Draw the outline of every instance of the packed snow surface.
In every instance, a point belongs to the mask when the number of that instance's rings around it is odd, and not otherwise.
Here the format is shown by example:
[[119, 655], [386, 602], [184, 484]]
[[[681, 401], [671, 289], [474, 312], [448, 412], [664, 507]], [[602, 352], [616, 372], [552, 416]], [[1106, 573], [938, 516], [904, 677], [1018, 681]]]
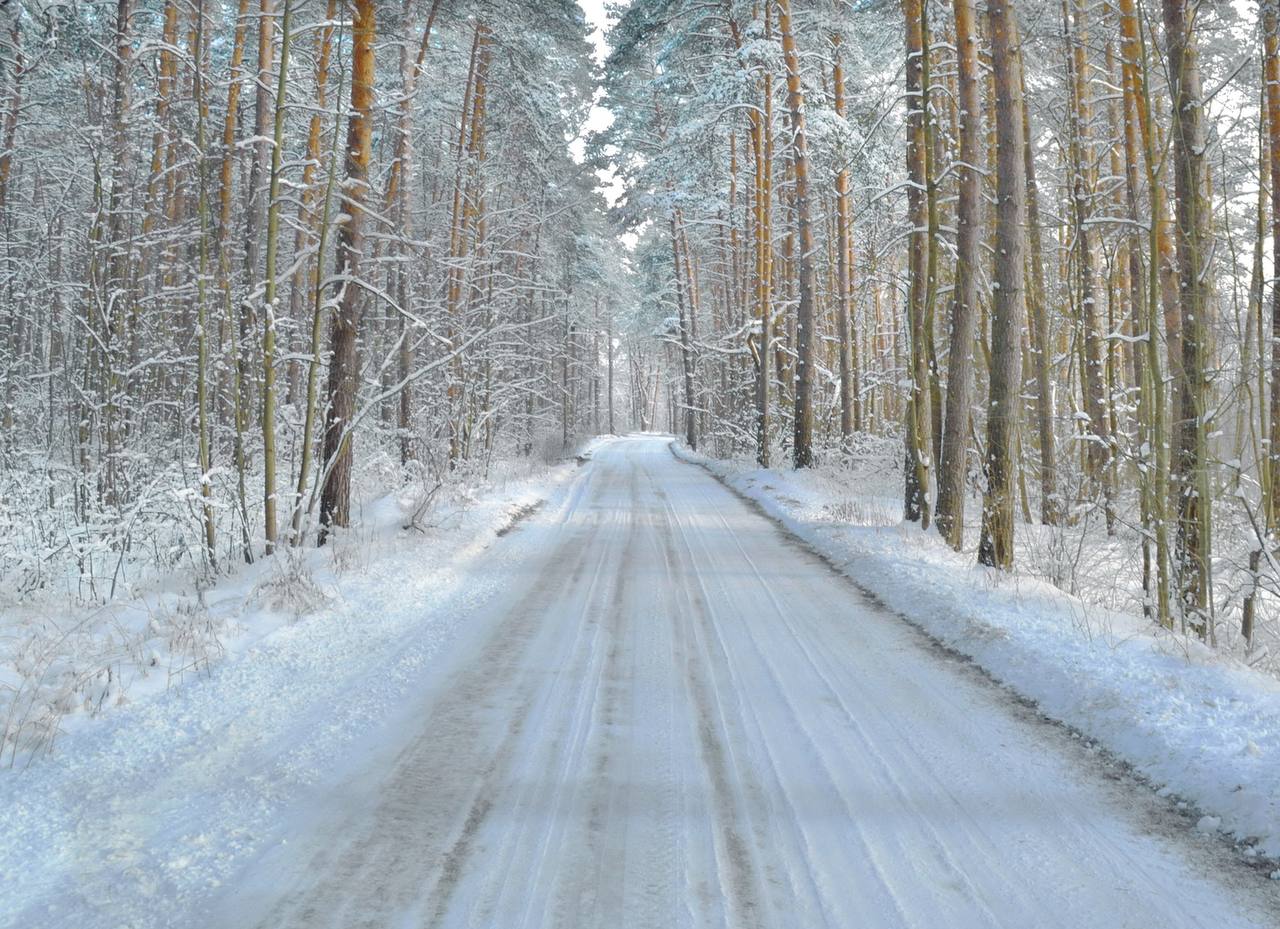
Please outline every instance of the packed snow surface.
[[[1204, 813], [1215, 825], [1244, 845], [1246, 853], [1280, 857], [1280, 682], [1188, 636], [1166, 632], [1140, 616], [1098, 608], [1036, 578], [978, 567], [972, 552], [954, 553], [938, 535], [901, 522], [901, 472], [877, 471], [877, 455], [841, 474], [839, 468], [803, 472], [759, 469], [753, 464], [710, 460], [677, 448], [679, 456], [701, 462], [884, 603], [954, 650], [963, 653], [1052, 718], [1072, 726], [1127, 763], [1163, 792]], [[1029, 527], [1018, 525], [1019, 545], [1025, 544]], [[881, 496], [887, 485], [895, 497]]]
[[1041, 724], [963, 662], [938, 649], [698, 467], [676, 460], [659, 436], [608, 442], [517, 529], [461, 558], [443, 595], [405, 560], [369, 566], [367, 583], [341, 614], [293, 625], [254, 652], [230, 657], [208, 678], [74, 732], [54, 759], [0, 785], [0, 924], [29, 927], [307, 927], [805, 927], [1274, 927], [1277, 909], [1266, 883], [1207, 869], [1196, 846], [1218, 840], [1157, 828], [1148, 808], [1165, 802], [1112, 779], [1060, 730]]

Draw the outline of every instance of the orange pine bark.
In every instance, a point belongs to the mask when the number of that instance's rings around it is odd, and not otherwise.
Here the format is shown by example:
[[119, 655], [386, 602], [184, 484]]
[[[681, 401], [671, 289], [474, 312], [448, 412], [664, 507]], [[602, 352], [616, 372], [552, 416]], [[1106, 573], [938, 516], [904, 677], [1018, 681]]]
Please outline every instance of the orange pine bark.
[[348, 218], [339, 228], [336, 274], [339, 297], [330, 332], [330, 357], [323, 459], [325, 476], [321, 500], [319, 544], [323, 544], [330, 528], [349, 526], [352, 453], [350, 431], [354, 423], [359, 376], [357, 340], [361, 316], [361, 288], [355, 283], [360, 274], [372, 141], [375, 78], [376, 0], [353, 0], [351, 106], [345, 152], [343, 209]]

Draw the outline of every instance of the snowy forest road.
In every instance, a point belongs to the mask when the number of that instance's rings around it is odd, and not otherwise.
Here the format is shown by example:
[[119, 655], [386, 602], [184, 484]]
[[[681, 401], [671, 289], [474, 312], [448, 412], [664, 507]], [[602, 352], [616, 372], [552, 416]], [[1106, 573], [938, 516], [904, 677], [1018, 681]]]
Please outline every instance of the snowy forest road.
[[504, 541], [522, 552], [504, 592], [468, 622], [468, 631], [437, 669], [411, 730], [377, 766], [321, 804], [329, 811], [249, 869], [253, 877], [228, 888], [217, 915], [226, 925], [308, 929], [367, 927], [871, 927], [1231, 927], [1275, 925], [1270, 903], [1229, 876], [1208, 875], [1194, 848], [1150, 823], [1159, 802], [1104, 774], [1064, 732], [1038, 722], [989, 682], [880, 607], [699, 468], [675, 460], [661, 437], [633, 437], [606, 443], [576, 478], [564, 508], [534, 515]]

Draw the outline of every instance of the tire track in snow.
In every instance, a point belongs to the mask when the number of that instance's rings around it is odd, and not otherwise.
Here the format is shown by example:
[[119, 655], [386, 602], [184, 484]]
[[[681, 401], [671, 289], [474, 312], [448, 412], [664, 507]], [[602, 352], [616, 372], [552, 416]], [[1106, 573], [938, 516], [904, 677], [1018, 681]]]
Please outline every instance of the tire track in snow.
[[236, 926], [553, 929], [779, 929], [858, 926], [976, 929], [1060, 926], [1239, 929], [1270, 924], [1260, 910], [1196, 873], [1167, 841], [1142, 833], [1084, 771], [1001, 703], [1002, 696], [922, 646], [910, 631], [698, 469], [672, 460], [662, 439], [621, 440], [602, 449], [556, 513], [536, 513], [502, 543], [523, 546], [504, 598], [464, 622], [473, 631], [424, 700], [421, 726], [384, 776], [369, 814], [353, 813], [335, 834], [296, 844], [311, 851], [310, 863], [274, 907]]
[[[517, 673], [532, 639], [545, 632], [541, 621], [558, 599], [561, 578], [549, 569], [537, 580], [521, 608], [513, 611], [472, 662], [453, 673], [430, 711], [423, 731], [396, 760], [371, 823], [348, 824], [356, 840], [324, 851], [314, 870], [331, 875], [321, 888], [305, 886], [258, 924], [267, 929], [380, 925], [377, 914], [416, 909], [424, 896], [434, 902], [436, 922], [443, 920], [447, 903], [471, 853], [476, 831], [492, 811], [499, 785], [538, 696], [537, 682]], [[575, 577], [584, 572], [589, 549], [571, 536], [563, 547], [572, 561], [564, 567]], [[442, 756], [459, 768], [470, 768], [468, 779], [455, 779], [439, 762]], [[489, 710], [502, 704], [509, 714], [495, 729]], [[417, 875], [412, 882], [396, 878], [403, 874]], [[514, 685], [513, 692], [504, 696], [502, 688]]]
[[764, 925], [759, 897], [759, 870], [750, 845], [739, 831], [737, 823], [752, 824], [741, 795], [742, 783], [731, 775], [741, 769], [732, 756], [732, 742], [724, 707], [714, 687], [704, 676], [713, 665], [705, 634], [707, 603], [700, 593], [692, 589], [675, 543], [676, 528], [670, 517], [670, 504], [660, 492], [667, 518], [659, 535], [670, 585], [683, 602], [675, 620], [678, 636], [694, 647], [686, 650], [684, 685], [692, 704], [691, 709], [704, 771], [709, 782], [716, 840], [717, 876], [726, 898], [729, 925], [750, 929]]
[[[719, 629], [722, 621], [715, 625], [721, 655], [730, 674], [729, 689], [738, 694], [741, 711], [751, 719], [753, 735], [765, 755], [763, 768], [767, 770], [781, 802], [774, 805], [775, 815], [771, 820], [777, 828], [793, 833], [791, 843], [808, 867], [808, 874], [801, 868], [793, 869], [802, 887], [793, 887], [796, 892], [807, 891], [817, 912], [806, 913], [807, 917], [821, 919], [824, 925], [832, 925], [832, 920], [815, 879], [816, 863], [804, 835], [804, 827], [796, 805], [780, 771], [778, 754], [770, 747], [759, 713], [752, 706], [762, 702], [754, 692], [750, 700], [744, 697], [744, 688], [737, 686], [736, 681], [751, 679], [757, 688], [766, 681], [772, 686], [772, 697], [792, 707], [780, 685], [780, 679], [771, 667], [765, 675], [754, 676], [733, 669], [738, 663], [731, 658]], [[785, 622], [785, 613], [764, 575], [753, 563], [731, 530], [726, 532], [751, 569], [751, 577], [759, 591], [776, 609], [776, 618]], [[678, 513], [673, 510], [669, 515], [676, 525], [681, 526], [689, 560], [707, 564], [711, 552], [696, 533], [685, 532]], [[882, 907], [898, 908], [897, 899], [883, 873], [883, 869], [877, 865], [871, 869], [877, 880]], [[734, 592], [729, 589], [723, 574], [712, 572], [711, 576], [719, 579], [719, 596], [713, 597], [703, 585], [703, 599], [731, 603]], [[705, 512], [715, 512], [721, 525], [728, 531], [728, 523], [714, 504]], [[796, 730], [807, 732], [793, 711], [791, 721]], [[858, 821], [854, 811], [846, 802], [844, 809], [851, 822]], [[810, 744], [805, 747], [810, 757], [816, 757], [816, 746], [810, 738]], [[870, 848], [863, 840], [869, 861], [874, 861]], [[742, 622], [739, 627], [749, 636], [749, 626]], [[696, 538], [699, 544], [696, 552], [691, 541]], [[871, 914], [862, 914], [863, 919]]]
[[[767, 733], [791, 730], [805, 735], [805, 751], [810, 760], [804, 774], [821, 773], [851, 822], [859, 823], [858, 809], [841, 788], [823, 748], [825, 741], [814, 730], [812, 710], [804, 712], [786, 681], [790, 678], [820, 685], [821, 697], [818, 707], [827, 703], [838, 708], [846, 721], [857, 729], [857, 717], [804, 636], [797, 631], [796, 621], [762, 571], [730, 526], [724, 515], [723, 501], [712, 499], [721, 489], [712, 485], [703, 488], [701, 496], [707, 504], [703, 511], [717, 513], [718, 522], [773, 609], [770, 618], [774, 631], [786, 633], [781, 643], [774, 641], [772, 650], [763, 646], [750, 621], [743, 623], [741, 641], [750, 648], [757, 664], [764, 669], [763, 678], [771, 683], [774, 700], [768, 704], [786, 712], [787, 719], [772, 726], [760, 724], [760, 713], [753, 713], [759, 732], [759, 741], [769, 755], [771, 769], [779, 773], [778, 784], [793, 822], [803, 822], [778, 766], [783, 756], [773, 749]], [[930, 850], [945, 874], [955, 880], [956, 887], [983, 916], [985, 924], [995, 928], [1006, 924], [987, 904], [935, 830], [930, 830]], [[911, 807], [921, 823], [928, 822], [894, 775], [894, 767], [864, 734], [863, 745], [867, 752], [857, 757], [843, 756], [844, 767], [864, 765], [869, 757], [876, 761], [883, 779], [892, 783], [902, 803]], [[907, 895], [894, 890], [889, 874], [901, 870], [901, 860], [919, 857], [898, 846], [899, 867], [895, 868], [876, 863], [875, 872], [880, 889], [889, 896], [885, 902], [905, 921], [910, 921], [903, 902]], [[714, 564], [719, 556], [710, 538], [695, 524], [688, 534], [699, 542], [698, 561]], [[808, 673], [800, 676], [786, 674], [779, 655], [788, 651], [795, 653]], [[839, 614], [840, 603], [826, 602], [807, 605], [825, 615]], [[869, 859], [876, 862], [875, 851], [858, 828]], [[879, 706], [873, 695], [859, 703], [864, 709]], [[734, 592], [721, 585], [721, 599], [731, 602]], [[813, 566], [825, 572], [825, 564], [812, 557]], [[724, 572], [712, 572], [711, 577], [723, 579]], [[836, 578], [837, 589], [848, 585]], [[671, 517], [683, 526], [678, 512]], [[807, 558], [809, 553], [799, 550], [798, 557]], [[905, 875], [898, 873], [898, 884]], [[805, 876], [812, 885], [812, 874]], [[902, 745], [910, 752], [909, 742]]]

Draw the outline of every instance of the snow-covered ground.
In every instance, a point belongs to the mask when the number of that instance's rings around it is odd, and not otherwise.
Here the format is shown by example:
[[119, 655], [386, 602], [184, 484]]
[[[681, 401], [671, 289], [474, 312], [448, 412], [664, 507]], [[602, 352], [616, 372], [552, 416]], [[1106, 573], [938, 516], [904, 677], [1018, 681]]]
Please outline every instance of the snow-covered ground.
[[[466, 550], [442, 555], [425, 539], [349, 568], [331, 605], [214, 664], [207, 676], [125, 707], [67, 734], [54, 757], [0, 783], [0, 926], [324, 929], [356, 927], [885, 927], [1266, 927], [1280, 917], [1280, 885], [1237, 865], [1222, 844], [1183, 828], [1156, 795], [1114, 778], [1084, 745], [1034, 715], [854, 586], [699, 468], [677, 461], [664, 437], [635, 437], [604, 442], [585, 467], [562, 470], [558, 484], [481, 500], [467, 519], [487, 526]], [[520, 527], [495, 539], [491, 529], [523, 503]], [[909, 596], [924, 597], [909, 562], [900, 569]], [[888, 581], [900, 568], [886, 559], [877, 566]]]
[[1229, 833], [1244, 855], [1280, 856], [1280, 682], [1186, 636], [1164, 633], [1141, 617], [1100, 608], [1019, 571], [1008, 577], [975, 565], [972, 552], [955, 553], [935, 534], [901, 522], [900, 473], [888, 474], [884, 455], [810, 471], [756, 468], [754, 462], [713, 460], [680, 447], [676, 453], [709, 469], [833, 563], [863, 589], [949, 647], [969, 657], [999, 681], [1035, 703], [1043, 714], [1070, 726], [1134, 768], [1158, 790], [1189, 811], [1192, 827]]
[[[285, 830], [282, 816], [363, 756], [362, 740], [385, 729], [419, 688], [422, 677], [474, 607], [504, 587], [501, 539], [519, 519], [562, 490], [579, 465], [571, 460], [553, 467], [526, 464], [480, 486], [450, 488], [414, 528], [402, 528], [418, 504], [413, 494], [385, 496], [363, 508], [361, 526], [297, 561], [283, 555], [243, 570], [204, 594], [207, 641], [198, 666], [181, 668], [181, 659], [156, 639], [156, 613], [190, 601], [190, 595], [160, 588], [147, 597], [118, 603], [69, 621], [83, 639], [50, 654], [50, 667], [111, 657], [111, 699], [88, 713], [74, 681], [51, 674], [34, 696], [29, 683], [15, 693], [53, 717], [59, 736], [38, 741], [39, 754], [19, 753], [9, 770], [0, 771], [0, 927], [174, 926]], [[114, 642], [147, 642], [156, 662], [111, 649]], [[61, 689], [76, 695], [64, 712], [38, 703]]]
[[[17, 599], [0, 589], [0, 768], [22, 768], [54, 750], [62, 735], [131, 703], [171, 689], [209, 672], [223, 658], [249, 649], [302, 616], [321, 612], [346, 596], [347, 576], [383, 559], [411, 552], [421, 575], [445, 568], [456, 549], [488, 536], [508, 520], [509, 513], [537, 499], [567, 471], [553, 459], [537, 456], [492, 461], [482, 471], [456, 472], [441, 484], [425, 478], [404, 483], [392, 494], [384, 489], [404, 481], [404, 474], [371, 468], [359, 476], [364, 499], [355, 509], [356, 526], [323, 550], [282, 548], [277, 557], [263, 558], [250, 567], [238, 562], [238, 554], [223, 553], [223, 571], [215, 576], [184, 561], [175, 570], [143, 545], [119, 555], [121, 580], [113, 596], [83, 606], [59, 587]], [[98, 587], [105, 596], [106, 583], [99, 577]]]

